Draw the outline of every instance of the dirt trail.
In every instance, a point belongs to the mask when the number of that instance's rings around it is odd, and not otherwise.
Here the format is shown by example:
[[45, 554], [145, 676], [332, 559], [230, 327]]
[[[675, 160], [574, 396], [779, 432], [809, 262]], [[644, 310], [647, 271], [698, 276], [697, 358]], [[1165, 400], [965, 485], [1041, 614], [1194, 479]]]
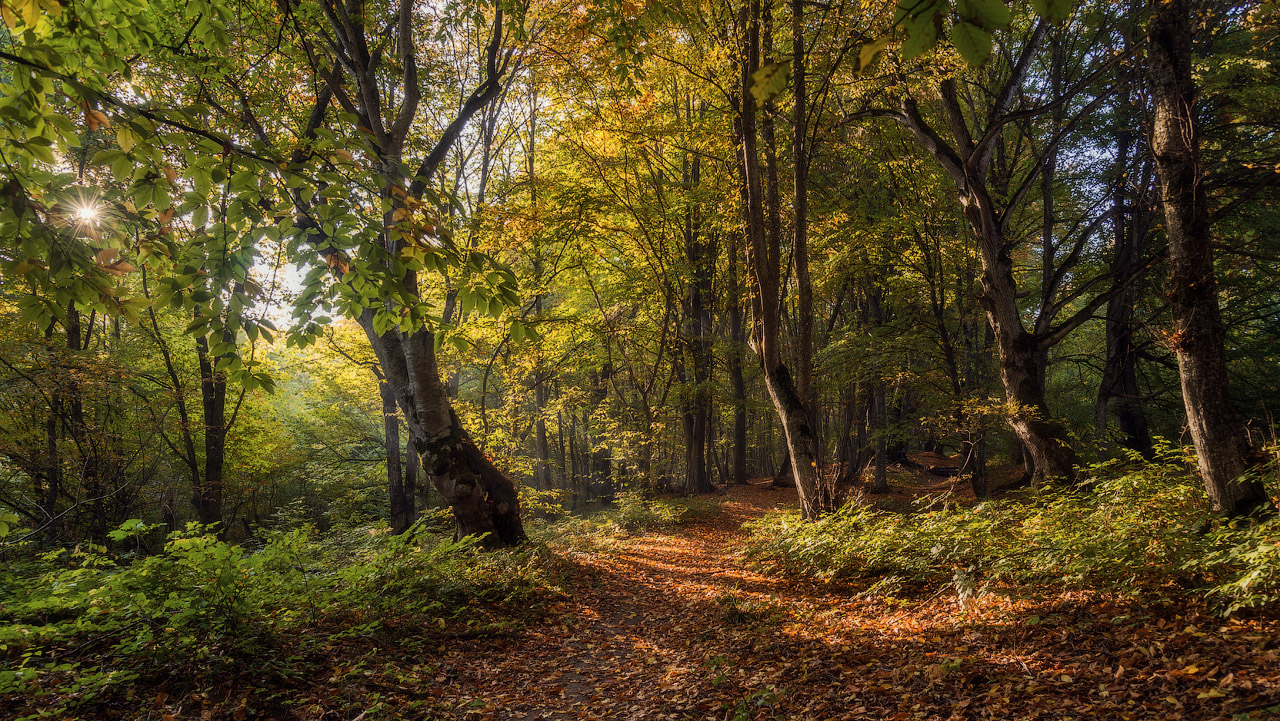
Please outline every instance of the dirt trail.
[[943, 592], [922, 603], [860, 598], [851, 589], [796, 582], [752, 573], [736, 555], [745, 521], [794, 502], [794, 493], [761, 485], [731, 489], [718, 515], [704, 522], [630, 539], [615, 551], [587, 554], [573, 560], [583, 568], [547, 620], [511, 637], [470, 642], [443, 650], [430, 697], [443, 718], [488, 719], [1066, 719], [1231, 718], [1231, 712], [1280, 702], [1276, 655], [1257, 626], [1220, 627], [1220, 619], [1179, 616], [1176, 608], [1134, 609], [1095, 596], [1065, 595], [1034, 601], [990, 595], [962, 613], [952, 593]]

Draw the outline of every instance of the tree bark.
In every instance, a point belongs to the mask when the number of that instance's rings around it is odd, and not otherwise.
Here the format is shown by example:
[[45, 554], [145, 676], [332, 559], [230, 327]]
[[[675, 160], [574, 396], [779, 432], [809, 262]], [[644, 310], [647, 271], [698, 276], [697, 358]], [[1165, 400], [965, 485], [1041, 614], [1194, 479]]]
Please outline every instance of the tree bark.
[[747, 442], [746, 392], [744, 374], [743, 351], [745, 341], [737, 261], [739, 250], [739, 234], [731, 231], [729, 236], [728, 262], [729, 285], [727, 302], [730, 319], [730, 341], [727, 359], [733, 397], [733, 417], [731, 451], [730, 482], [734, 485], [746, 484]]
[[795, 340], [797, 359], [797, 392], [804, 406], [810, 413], [817, 433], [815, 395], [812, 385], [813, 377], [812, 361], [813, 345], [813, 290], [810, 275], [807, 243], [808, 219], [808, 148], [806, 143], [808, 132], [808, 111], [806, 91], [805, 48], [803, 29], [804, 0], [791, 0], [793, 95], [792, 136], [794, 233], [792, 252], [795, 266], [797, 290], [797, 336]]
[[365, 310], [360, 318], [391, 390], [405, 417], [414, 451], [422, 457], [423, 465], [443, 499], [455, 511], [455, 536], [478, 535], [487, 547], [516, 544], [526, 540], [519, 514], [518, 494], [514, 485], [479, 449], [461, 424], [450, 403], [438, 369], [432, 332], [421, 329], [408, 334], [393, 330], [379, 336], [372, 328], [373, 310]]
[[742, 118], [741, 159], [748, 200], [744, 215], [750, 246], [754, 285], [752, 334], [757, 353], [762, 361], [766, 387], [783, 426], [803, 517], [807, 519], [815, 519], [821, 510], [818, 501], [818, 460], [817, 445], [803, 401], [797, 393], [791, 374], [781, 358], [780, 251], [777, 233], [766, 233], [764, 211], [764, 185], [760, 177], [756, 102], [752, 94], [752, 75], [760, 66], [760, 30], [761, 8], [759, 0], [751, 0], [747, 9], [745, 47], [741, 81]]
[[401, 457], [400, 420], [394, 394], [386, 381], [380, 381], [379, 386], [384, 424], [384, 444], [386, 459], [390, 513], [390, 524], [394, 535], [406, 531], [413, 521], [412, 496], [406, 488]]
[[1192, 73], [1192, 16], [1188, 0], [1153, 0], [1148, 31], [1148, 75], [1155, 107], [1153, 149], [1159, 175], [1169, 249], [1170, 285], [1169, 295], [1173, 324], [1170, 340], [1177, 359], [1189, 430], [1196, 450], [1199, 468], [1214, 510], [1234, 517], [1272, 506], [1261, 482], [1248, 474], [1250, 451], [1246, 434], [1231, 403], [1224, 346], [1225, 334], [1218, 304], [1209, 213], [1204, 190], [1195, 107], [1197, 92]]
[[225, 450], [227, 431], [225, 419], [227, 381], [224, 373], [215, 369], [219, 357], [211, 356], [207, 339], [202, 336], [196, 339], [198, 363], [201, 377], [201, 395], [204, 432], [204, 460], [203, 477], [193, 492], [192, 501], [200, 523], [211, 526], [220, 525], [222, 521]]
[[[1105, 435], [1109, 417], [1114, 414], [1125, 447], [1149, 459], [1153, 456], [1152, 442], [1142, 405], [1136, 371], [1137, 351], [1134, 339], [1133, 317], [1138, 295], [1137, 287], [1129, 286], [1108, 300], [1105, 315], [1106, 347], [1104, 365], [1096, 403], [1095, 422], [1099, 437], [1099, 459], [1105, 459], [1110, 443]], [[1128, 195], [1131, 135], [1129, 129], [1121, 129], [1117, 134], [1117, 179], [1113, 192], [1112, 206], [1114, 239], [1112, 274], [1127, 273], [1140, 259], [1147, 236], [1146, 223], [1130, 223], [1127, 207], [1131, 205]]]
[[[999, 361], [999, 372], [1008, 404], [1009, 422], [1035, 466], [1031, 481], [1037, 485], [1050, 478], [1075, 479], [1077, 458], [1066, 429], [1049, 414], [1045, 396], [1045, 369], [1049, 349], [1089, 316], [1101, 295], [1066, 322], [1056, 327], [1048, 326], [1054, 312], [1041, 312], [1046, 327], [1029, 333], [1023, 325], [1011, 251], [1005, 232], [1007, 214], [998, 209], [990, 192], [988, 175], [1000, 133], [987, 132], [975, 142], [958, 102], [954, 81], [945, 81], [938, 87], [953, 142], [949, 143], [924, 120], [914, 99], [904, 98], [899, 112], [887, 113], [906, 127], [935, 159], [955, 184], [965, 218], [977, 242], [982, 265], [980, 301], [994, 334]], [[1006, 115], [1023, 82], [1048, 27], [1043, 21], [1034, 29], [1004, 86], [994, 97], [986, 122], [1006, 125]]]

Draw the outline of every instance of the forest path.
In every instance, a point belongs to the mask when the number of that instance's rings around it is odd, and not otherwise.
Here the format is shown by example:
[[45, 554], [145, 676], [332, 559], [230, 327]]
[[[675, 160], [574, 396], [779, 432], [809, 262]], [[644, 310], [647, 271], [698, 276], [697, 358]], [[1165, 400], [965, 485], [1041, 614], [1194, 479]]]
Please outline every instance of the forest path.
[[1176, 606], [1135, 607], [1099, 595], [1059, 594], [1036, 600], [990, 594], [962, 613], [948, 589], [916, 602], [858, 596], [854, 589], [791, 581], [751, 572], [735, 553], [746, 533], [741, 524], [776, 507], [794, 506], [795, 492], [769, 488], [766, 481], [729, 490], [716, 516], [677, 529], [632, 537], [615, 547], [573, 555], [575, 570], [565, 600], [554, 605], [547, 619], [514, 636], [453, 645], [436, 658], [437, 682], [427, 694], [444, 718], [473, 719], [904, 719], [1229, 719], [1233, 711], [1280, 702], [1276, 655], [1256, 627], [1210, 628], [1222, 620], [1190, 615]]

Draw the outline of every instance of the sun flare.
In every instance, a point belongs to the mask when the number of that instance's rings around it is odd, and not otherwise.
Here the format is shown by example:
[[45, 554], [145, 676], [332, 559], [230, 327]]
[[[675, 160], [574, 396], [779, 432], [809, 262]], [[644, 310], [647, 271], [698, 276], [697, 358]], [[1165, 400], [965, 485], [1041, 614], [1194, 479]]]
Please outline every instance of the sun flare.
[[82, 223], [91, 223], [97, 220], [99, 216], [99, 209], [94, 205], [87, 204], [75, 207], [73, 212], [76, 219]]

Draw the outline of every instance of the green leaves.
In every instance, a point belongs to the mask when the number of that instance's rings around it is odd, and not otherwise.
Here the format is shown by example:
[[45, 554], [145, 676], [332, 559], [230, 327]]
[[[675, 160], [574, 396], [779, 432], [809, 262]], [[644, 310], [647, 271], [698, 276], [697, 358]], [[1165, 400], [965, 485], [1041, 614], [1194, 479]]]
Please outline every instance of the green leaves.
[[1074, 5], [1068, 0], [1031, 0], [1031, 3], [1036, 12], [1047, 19], [1057, 22], [1067, 19], [1071, 15]]
[[20, 519], [17, 515], [10, 513], [0, 513], [0, 540], [8, 536], [11, 530], [11, 526], [18, 523]]
[[[893, 22], [905, 32], [901, 47], [903, 58], [908, 60], [916, 58], [935, 46], [950, 14], [954, 11], [950, 32], [951, 43], [970, 66], [980, 66], [990, 55], [993, 43], [992, 33], [996, 30], [1008, 28], [1012, 13], [1002, 0], [956, 0], [954, 7], [940, 0], [899, 0]], [[1068, 0], [1032, 0], [1037, 12], [1051, 20], [1061, 20], [1069, 16], [1072, 6]], [[864, 45], [859, 57], [859, 70], [869, 64], [882, 47], [880, 40]]]
[[939, 36], [939, 29], [946, 6], [941, 3], [924, 0], [900, 0], [894, 19], [907, 31], [902, 43], [902, 52], [904, 59], [911, 60], [929, 50], [936, 44]]
[[963, 22], [977, 26], [988, 31], [1007, 28], [1011, 18], [1011, 14], [1007, 6], [1000, 0], [958, 0], [956, 8], [957, 13]]
[[970, 66], [980, 66], [990, 54], [992, 46], [992, 30], [1008, 28], [1010, 20], [1010, 11], [1001, 0], [958, 0], [956, 9], [960, 19], [952, 28], [951, 38], [954, 46]]
[[981, 65], [991, 53], [992, 39], [991, 33], [977, 26], [967, 22], [959, 22], [952, 28], [952, 41], [957, 50], [970, 66], [976, 66]]

